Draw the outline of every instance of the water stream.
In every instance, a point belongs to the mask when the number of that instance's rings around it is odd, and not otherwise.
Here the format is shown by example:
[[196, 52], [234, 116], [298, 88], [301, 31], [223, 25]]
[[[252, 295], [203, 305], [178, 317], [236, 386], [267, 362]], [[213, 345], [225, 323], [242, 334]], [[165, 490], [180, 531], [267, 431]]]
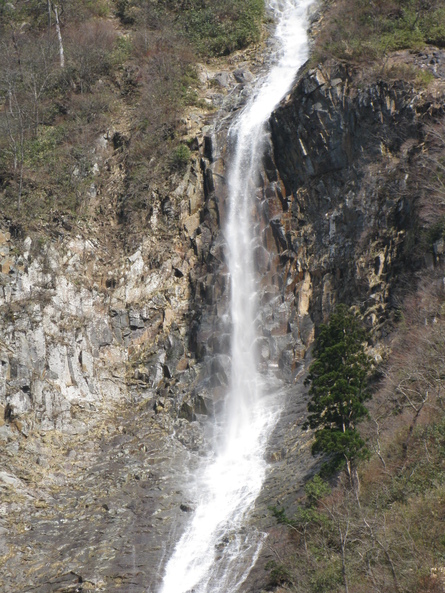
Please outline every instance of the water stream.
[[256, 181], [266, 133], [266, 124], [274, 108], [290, 89], [300, 66], [306, 61], [308, 52], [307, 27], [307, 10], [314, 0], [268, 0], [269, 7], [277, 23], [275, 32], [276, 48], [270, 71], [257, 85], [250, 100], [231, 128], [230, 133], [233, 157], [228, 173], [229, 201], [229, 218], [225, 231], [228, 247], [228, 265], [231, 282], [231, 318], [232, 328], [230, 389], [227, 393], [222, 437], [215, 445], [215, 453], [196, 477], [191, 498], [196, 501], [194, 513], [185, 532], [179, 541], [166, 567], [160, 593], [234, 593], [239, 590], [257, 559], [265, 536], [250, 526], [248, 519], [263, 483], [266, 471], [264, 452], [280, 411], [277, 404], [280, 385], [266, 374], [260, 374], [255, 346], [261, 315], [257, 300], [257, 280], [254, 267], [254, 250], [259, 240], [255, 235], [253, 217]]

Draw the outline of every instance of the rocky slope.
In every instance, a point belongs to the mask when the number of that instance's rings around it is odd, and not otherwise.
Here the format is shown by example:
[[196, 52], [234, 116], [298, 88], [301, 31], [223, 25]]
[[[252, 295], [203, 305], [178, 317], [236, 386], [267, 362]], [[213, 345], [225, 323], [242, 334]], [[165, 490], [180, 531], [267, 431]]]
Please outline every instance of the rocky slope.
[[[124, 191], [119, 149], [127, 131], [124, 121], [98, 139], [96, 151], [91, 155], [96, 181], [90, 207], [100, 211], [90, 222], [67, 218], [36, 224], [27, 231], [5, 219], [0, 236], [1, 262], [1, 441], [4, 452], [0, 477], [2, 490], [1, 522], [2, 550], [1, 588], [6, 591], [143, 590], [158, 585], [162, 561], [192, 507], [181, 491], [187, 475], [205, 453], [205, 419], [212, 410], [228, 378], [212, 355], [216, 338], [227, 346], [227, 339], [213, 331], [219, 287], [213, 284], [219, 259], [214, 240], [219, 230], [215, 207], [210, 195], [207, 176], [202, 174], [209, 151], [209, 118], [205, 111], [194, 108], [184, 122], [185, 137], [193, 140], [194, 151], [188, 165], [177, 171], [164, 187], [151, 191], [144, 228], [138, 223], [130, 234], [128, 222], [118, 223], [118, 196]], [[246, 55], [241, 53], [230, 60], [228, 71], [201, 69], [202, 82], [207, 86], [208, 100], [222, 107], [224, 117], [243, 104], [252, 75], [246, 68]], [[105, 193], [110, 206], [102, 212]]]
[[[151, 227], [133, 254], [123, 255], [107, 239], [107, 235], [82, 227], [61, 231], [57, 236], [42, 240], [42, 235], [11, 237], [9, 230], [2, 233], [2, 417], [1, 436], [4, 453], [2, 457], [3, 590], [22, 591], [34, 586], [39, 590], [58, 590], [79, 577], [105, 583], [116, 575], [115, 557], [128, 568], [117, 571], [117, 582], [133, 563], [132, 551], [127, 561], [119, 543], [117, 555], [113, 542], [132, 532], [121, 518], [117, 521], [119, 535], [104, 537], [108, 543], [96, 565], [96, 542], [105, 541], [100, 534], [104, 518], [126, 514], [131, 522], [135, 513], [127, 507], [141, 498], [132, 488], [151, 486], [150, 505], [141, 513], [148, 518], [156, 512], [161, 524], [164, 472], [154, 469], [159, 465], [169, 466], [169, 449], [180, 449], [187, 456], [185, 444], [197, 449], [202, 435], [195, 433], [186, 402], [195, 376], [194, 359], [188, 348], [191, 289], [188, 271], [197, 262], [188, 238], [197, 228], [193, 218], [200, 204], [200, 183], [192, 164], [183, 182], [182, 212], [175, 220], [174, 237], [170, 238], [173, 205], [154, 201]], [[187, 419], [177, 419], [183, 406]], [[176, 440], [170, 440], [175, 420]]]
[[[228, 289], [224, 263], [225, 165], [231, 151], [224, 141], [230, 119], [244, 101], [252, 75], [237, 62], [222, 72], [208, 74], [210, 95], [221, 110], [214, 129], [207, 117], [188, 121], [190, 135], [196, 135], [195, 153], [170, 190], [151, 195], [149, 223], [143, 235], [132, 239], [132, 253], [123, 253], [115, 237], [116, 230], [62, 222], [47, 236], [39, 229], [29, 235], [5, 221], [0, 236], [1, 271], [0, 382], [2, 467], [0, 473], [2, 496], [0, 519], [1, 587], [5, 592], [134, 591], [155, 590], [161, 565], [191, 507], [181, 490], [185, 468], [192, 469], [205, 453], [205, 417], [217, 406], [227, 381], [228, 332], [221, 321], [226, 310]], [[310, 435], [301, 433], [305, 405], [301, 377], [316, 324], [327, 317], [336, 301], [355, 305], [373, 329], [377, 340], [384, 338], [413, 267], [409, 252], [416, 233], [415, 205], [419, 190], [410, 176], [412, 157], [423, 143], [423, 121], [441, 114], [443, 99], [442, 70], [435, 67], [436, 83], [420, 92], [401, 80], [362, 80], [359, 73], [335, 64], [301, 73], [294, 89], [271, 118], [271, 138], [257, 192], [257, 221], [263, 237], [263, 248], [257, 251], [257, 266], [262, 278], [263, 330], [261, 353], [264, 364], [274, 364], [289, 385], [287, 406], [270, 447], [271, 471], [255, 513], [255, 522], [279, 538], [267, 507], [278, 502], [290, 510], [313, 462], [308, 454]], [[250, 590], [260, 591], [267, 579], [263, 568], [272, 553], [267, 548], [248, 584]], [[111, 134], [101, 140], [105, 152], [114, 150]], [[430, 56], [415, 58], [433, 71]], [[438, 64], [445, 59], [437, 50]]]
[[[264, 587], [264, 567], [277, 560], [285, 549], [289, 531], [276, 525], [270, 516], [270, 506], [282, 507], [292, 517], [302, 483], [313, 470], [314, 460], [309, 456], [310, 434], [301, 432], [305, 411], [305, 396], [300, 377], [305, 365], [316, 325], [326, 320], [336, 303], [343, 302], [355, 307], [370, 328], [375, 343], [369, 351], [379, 363], [389, 344], [388, 340], [404, 298], [415, 285], [416, 272], [434, 266], [433, 253], [440, 251], [440, 245], [430, 245], [425, 252], [419, 216], [419, 203], [425, 196], [417, 158], [424, 145], [426, 127], [442, 118], [444, 92], [443, 51], [432, 50], [419, 55], [401, 52], [391, 58], [396, 62], [427, 68], [436, 76], [429, 88], [419, 89], [402, 79], [374, 76], [366, 80], [360, 71], [337, 64], [327, 64], [302, 73], [295, 87], [271, 117], [271, 137], [258, 190], [257, 213], [265, 250], [258, 256], [258, 268], [263, 277], [263, 355], [270, 356], [289, 383], [289, 396], [282, 419], [271, 444], [271, 469], [256, 509], [256, 522], [270, 532], [269, 544], [250, 577], [248, 588], [254, 592]], [[220, 201], [224, 188], [217, 188]]]

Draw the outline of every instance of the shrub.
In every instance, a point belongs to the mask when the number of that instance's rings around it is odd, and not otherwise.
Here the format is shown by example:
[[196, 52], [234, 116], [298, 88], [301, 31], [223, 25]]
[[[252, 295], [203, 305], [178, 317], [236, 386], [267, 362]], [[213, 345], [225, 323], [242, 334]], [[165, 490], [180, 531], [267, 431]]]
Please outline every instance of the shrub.
[[258, 41], [260, 37], [264, 10], [264, 0], [222, 0], [218, 3], [211, 0], [190, 0], [186, 2], [171, 2], [167, 0], [163, 0], [154, 5], [145, 3], [140, 0], [119, 0], [117, 4], [117, 13], [125, 24], [134, 25], [143, 21], [149, 28], [155, 29], [159, 27], [160, 16], [167, 14], [171, 18], [175, 19], [176, 28], [183, 37], [191, 41], [202, 55], [209, 56], [226, 55], [235, 50], [246, 47], [250, 43]]
[[191, 153], [189, 147], [181, 143], [174, 151], [172, 157], [173, 165], [177, 167], [182, 167], [186, 165], [190, 159]]
[[441, 47], [445, 47], [445, 8], [442, 7], [425, 14], [422, 24], [423, 35], [427, 43]]
[[432, 72], [428, 70], [419, 70], [416, 74], [415, 82], [415, 86], [418, 88], [427, 88], [435, 79], [435, 78]]
[[266, 563], [265, 570], [270, 571], [269, 576], [268, 588], [274, 588], [284, 584], [291, 583], [291, 574], [288, 568], [283, 565], [284, 564], [279, 564], [272, 560]]
[[109, 8], [108, 4], [106, 0], [85, 0], [85, 8], [93, 14], [94, 16], [104, 18], [109, 15]]
[[181, 20], [185, 30], [202, 54], [209, 55], [226, 55], [235, 50], [245, 47], [251, 43], [260, 39], [262, 19], [264, 14], [264, 0], [224, 0], [220, 3], [206, 2], [204, 8], [196, 7], [184, 12]]
[[100, 77], [109, 74], [111, 69], [116, 40], [116, 33], [111, 23], [98, 20], [93, 20], [83, 24], [81, 29], [73, 26], [66, 34], [66, 51], [68, 59], [68, 65], [65, 74], [81, 93], [89, 92]]
[[307, 505], [311, 507], [317, 504], [319, 500], [326, 496], [330, 493], [331, 489], [329, 485], [319, 476], [315, 475], [313, 479], [307, 482], [305, 486], [305, 491], [307, 498]]
[[311, 591], [314, 593], [331, 593], [338, 590], [342, 583], [341, 567], [339, 561], [330, 562], [326, 567], [319, 567], [316, 573], [311, 577], [310, 581]]
[[339, 0], [333, 3], [325, 0], [323, 27], [316, 39], [314, 56], [320, 61], [330, 57], [358, 61], [368, 61], [378, 59], [388, 52], [403, 49], [420, 49], [427, 44], [445, 46], [445, 12], [441, 0], [402, 0], [366, 2], [362, 0]]

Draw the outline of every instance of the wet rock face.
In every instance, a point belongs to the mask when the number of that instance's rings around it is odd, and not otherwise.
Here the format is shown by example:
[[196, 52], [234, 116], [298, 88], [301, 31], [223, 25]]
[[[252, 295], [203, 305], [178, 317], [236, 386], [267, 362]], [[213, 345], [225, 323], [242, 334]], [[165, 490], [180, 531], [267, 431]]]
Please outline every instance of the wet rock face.
[[[260, 278], [259, 299], [262, 313], [259, 355], [263, 365], [276, 365], [284, 379], [292, 382], [303, 369], [305, 356], [314, 336], [314, 326], [326, 320], [337, 301], [357, 305], [379, 337], [384, 334], [389, 310], [398, 306], [399, 275], [409, 267], [414, 267], [406, 247], [406, 237], [415, 227], [414, 204], [419, 191], [410, 177], [412, 157], [422, 140], [422, 118], [428, 106], [428, 98], [405, 82], [383, 82], [365, 83], [354, 73], [338, 66], [330, 70], [315, 69], [303, 75], [294, 89], [277, 109], [270, 120], [270, 140], [265, 152], [257, 185], [255, 206], [258, 241], [255, 252], [255, 265]], [[226, 174], [231, 152], [230, 142], [226, 140], [227, 126], [207, 142], [202, 162], [207, 209], [205, 224], [214, 240], [207, 262], [207, 277], [201, 285], [201, 298], [208, 307], [202, 313], [199, 337], [201, 356], [221, 354], [219, 337], [229, 332], [221, 324], [221, 313], [227, 311], [228, 290], [224, 278], [224, 253], [226, 249], [223, 230], [228, 212]]]
[[[263, 158], [255, 200], [256, 223], [259, 238], [255, 253], [255, 265], [260, 278], [259, 297], [262, 314], [259, 353], [263, 365], [277, 365], [284, 379], [293, 382], [303, 368], [306, 352], [313, 339], [315, 325], [325, 321], [337, 302], [356, 305], [378, 337], [384, 337], [388, 319], [400, 303], [403, 282], [419, 263], [412, 259], [407, 246], [416, 228], [415, 203], [419, 193], [411, 162], [423, 138], [423, 120], [432, 106], [428, 93], [416, 91], [410, 83], [401, 81], [379, 81], [370, 83], [360, 79], [359, 74], [338, 66], [310, 71], [300, 77], [294, 89], [270, 118], [270, 139]], [[227, 126], [206, 141], [202, 162], [206, 200], [206, 214], [202, 225], [214, 239], [209, 254], [201, 257], [207, 266], [207, 275], [199, 285], [201, 300], [207, 304], [201, 311], [200, 331], [197, 335], [201, 357], [218, 355], [222, 352], [220, 336], [229, 332], [220, 322], [227, 309], [228, 293], [224, 267], [225, 239], [223, 230], [228, 213], [226, 174], [231, 152], [230, 140], [226, 140]]]
[[[88, 590], [130, 593], [158, 589], [163, 559], [168, 556], [194, 505], [187, 496], [183, 468], [194, 469], [208, 450], [205, 419], [220, 409], [229, 379], [230, 358], [229, 282], [225, 260], [224, 224], [228, 213], [226, 175], [231, 150], [225, 139], [233, 113], [246, 101], [251, 73], [244, 65], [239, 71], [220, 76], [222, 114], [217, 133], [206, 127], [195, 143], [199, 149], [172, 189], [151, 197], [146, 234], [134, 241], [134, 248], [126, 254], [97, 230], [69, 230], [52, 237], [13, 237], [5, 224], [0, 229], [0, 491], [0, 588], [8, 593], [31, 590], [41, 593]], [[421, 116], [428, 110], [428, 98], [404, 83], [358, 84], [354, 74], [338, 68], [306, 72], [270, 120], [271, 133], [258, 181], [255, 212], [259, 240], [255, 252], [262, 316], [258, 350], [263, 368], [272, 365], [288, 385], [283, 415], [269, 446], [270, 473], [252, 519], [257, 526], [280, 538], [268, 507], [282, 504], [291, 514], [298, 492], [311, 470], [310, 435], [301, 431], [306, 405], [301, 379], [316, 324], [325, 319], [337, 301], [358, 304], [377, 334], [383, 335], [389, 308], [397, 305], [398, 280], [410, 257], [405, 240], [414, 225], [415, 192], [410, 180], [412, 155], [422, 138]], [[266, 550], [245, 589], [259, 592], [265, 581]], [[238, 94], [229, 92], [234, 84], [240, 85]]]

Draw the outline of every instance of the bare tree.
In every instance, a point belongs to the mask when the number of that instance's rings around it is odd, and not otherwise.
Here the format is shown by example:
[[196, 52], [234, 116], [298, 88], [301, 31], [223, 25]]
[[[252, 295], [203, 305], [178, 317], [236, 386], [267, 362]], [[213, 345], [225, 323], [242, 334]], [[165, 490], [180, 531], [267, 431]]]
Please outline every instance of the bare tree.
[[51, 87], [54, 74], [54, 44], [51, 39], [46, 36], [35, 36], [21, 28], [17, 31], [13, 31], [9, 40], [2, 41], [0, 49], [3, 58], [0, 67], [0, 103], [4, 105], [0, 113], [1, 126], [5, 132], [3, 167], [9, 161], [13, 178], [17, 184], [17, 208], [21, 208], [23, 192], [27, 142], [38, 137], [41, 120], [41, 112], [47, 93]]
[[0, 82], [0, 94], [4, 105], [3, 116], [7, 133], [9, 152], [12, 158], [13, 175], [18, 184], [17, 203], [18, 208], [20, 210], [23, 187], [23, 175], [25, 152], [25, 141], [29, 118], [22, 92], [23, 83], [22, 78], [22, 68], [21, 59], [19, 62], [16, 55], [18, 46], [14, 39], [11, 46], [5, 43], [3, 44], [2, 51], [4, 58], [4, 66]]
[[63, 42], [62, 38], [61, 31], [59, 16], [59, 9], [58, 5], [54, 5], [53, 8], [55, 15], [55, 22], [59, 48], [60, 67], [63, 68], [65, 67], [65, 62]]

